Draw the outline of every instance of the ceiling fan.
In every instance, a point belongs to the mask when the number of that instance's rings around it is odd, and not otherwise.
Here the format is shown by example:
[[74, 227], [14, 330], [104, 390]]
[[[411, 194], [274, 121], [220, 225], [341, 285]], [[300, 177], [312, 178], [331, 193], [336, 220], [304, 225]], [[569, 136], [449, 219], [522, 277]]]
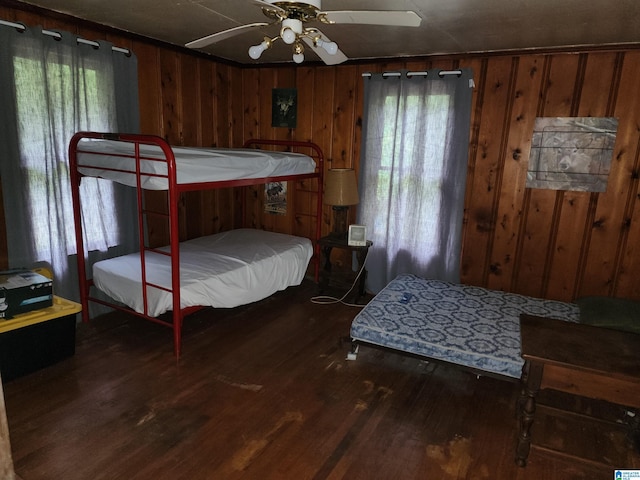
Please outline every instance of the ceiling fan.
[[316, 22], [323, 24], [360, 24], [415, 27], [420, 25], [421, 17], [412, 11], [351, 11], [347, 10], [335, 11], [321, 11], [321, 0], [253, 0], [254, 4], [260, 6], [265, 16], [272, 20], [271, 22], [260, 22], [243, 25], [212, 34], [192, 41], [185, 45], [190, 48], [201, 48], [218, 42], [253, 29], [279, 23], [281, 26], [279, 35], [273, 38], [265, 37], [262, 42], [249, 48], [249, 56], [253, 59], [258, 59], [264, 51], [270, 48], [273, 42], [280, 39], [287, 44], [292, 45], [294, 62], [301, 64], [304, 60], [305, 43], [328, 65], [335, 65], [347, 60], [346, 55], [339, 49], [337, 44], [331, 40], [317, 28], [306, 24]]

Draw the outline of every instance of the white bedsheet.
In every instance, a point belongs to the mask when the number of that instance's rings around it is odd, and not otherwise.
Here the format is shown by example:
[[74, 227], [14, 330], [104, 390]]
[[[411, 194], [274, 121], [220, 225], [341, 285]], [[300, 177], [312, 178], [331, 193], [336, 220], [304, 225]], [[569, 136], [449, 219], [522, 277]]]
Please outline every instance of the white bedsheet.
[[[317, 164], [312, 158], [303, 154], [255, 149], [223, 149], [184, 147], [171, 147], [176, 158], [177, 184], [183, 184], [257, 178], [262, 178], [313, 173]], [[132, 143], [118, 141], [85, 139], [78, 144], [78, 171], [85, 175], [109, 179], [130, 186], [136, 186], [135, 169], [135, 159], [128, 157], [134, 154], [134, 147]], [[157, 145], [140, 145], [141, 156], [145, 158], [141, 162], [141, 171], [146, 174], [166, 175], [167, 170], [166, 162], [148, 159], [165, 159], [164, 153]], [[145, 175], [141, 177], [142, 188], [156, 190], [165, 190], [169, 187], [166, 178]], [[107, 169], [115, 169], [124, 171], [113, 171]]]
[[[229, 308], [258, 301], [290, 286], [299, 285], [304, 277], [313, 249], [311, 241], [305, 238], [253, 229], [240, 229], [203, 237], [181, 243], [180, 249], [181, 277], [181, 308], [192, 306], [210, 306], [218, 308]], [[111, 297], [140, 313], [144, 310], [142, 295], [140, 257], [138, 253], [96, 262], [93, 267], [93, 279], [96, 286]], [[171, 287], [170, 258], [150, 251], [146, 256], [147, 281], [167, 288]], [[173, 308], [171, 294], [158, 288], [147, 288], [149, 315], [155, 317]]]

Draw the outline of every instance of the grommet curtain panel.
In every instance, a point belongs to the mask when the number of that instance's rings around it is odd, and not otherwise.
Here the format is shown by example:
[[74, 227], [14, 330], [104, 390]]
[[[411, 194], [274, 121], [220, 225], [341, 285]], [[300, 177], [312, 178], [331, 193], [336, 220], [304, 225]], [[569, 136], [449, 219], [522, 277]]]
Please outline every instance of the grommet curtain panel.
[[460, 276], [461, 239], [470, 129], [473, 78], [470, 68], [454, 71], [398, 72], [364, 75], [363, 130], [359, 177], [360, 201], [357, 214], [358, 222], [367, 226], [369, 239], [374, 241], [367, 260], [367, 289], [375, 294], [400, 273], [411, 273], [425, 277], [457, 282]]
[[[0, 165], [10, 267], [29, 267], [38, 262], [47, 262], [52, 266], [54, 274], [54, 294], [74, 300], [79, 298], [75, 254], [75, 238], [68, 165], [68, 144], [73, 134], [79, 130], [139, 132], [139, 118], [137, 60], [134, 54], [126, 54], [105, 42], [98, 42], [97, 46], [78, 41], [77, 37], [67, 32], [44, 33], [41, 27], [17, 29], [2, 24], [0, 28], [0, 112]], [[88, 233], [87, 245], [93, 259], [134, 251], [137, 245], [135, 229], [119, 227], [135, 223], [135, 191], [103, 180], [88, 178], [82, 181], [82, 194], [94, 199], [83, 213], [83, 222]]]

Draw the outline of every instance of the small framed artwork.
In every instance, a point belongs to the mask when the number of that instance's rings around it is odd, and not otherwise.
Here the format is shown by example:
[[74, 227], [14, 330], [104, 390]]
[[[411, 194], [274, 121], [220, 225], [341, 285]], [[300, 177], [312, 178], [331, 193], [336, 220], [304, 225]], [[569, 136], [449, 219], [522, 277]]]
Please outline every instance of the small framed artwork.
[[274, 88], [272, 91], [272, 127], [276, 127], [295, 128], [297, 121], [297, 89], [293, 88]]
[[287, 182], [273, 182], [265, 184], [265, 212], [271, 214], [282, 215], [286, 215], [287, 211]]

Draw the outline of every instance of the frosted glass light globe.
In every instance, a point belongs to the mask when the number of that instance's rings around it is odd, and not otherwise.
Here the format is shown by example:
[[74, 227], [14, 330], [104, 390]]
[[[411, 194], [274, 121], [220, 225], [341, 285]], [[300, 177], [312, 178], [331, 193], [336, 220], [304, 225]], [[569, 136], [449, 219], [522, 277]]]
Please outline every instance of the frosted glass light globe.
[[250, 57], [251, 58], [255, 60], [259, 59], [264, 49], [261, 45], [254, 45], [249, 48], [248, 53]]
[[329, 54], [334, 55], [336, 54], [338, 50], [338, 45], [334, 42], [323, 42], [323, 47]]
[[282, 40], [287, 44], [293, 44], [296, 38], [296, 33], [290, 28], [286, 27], [282, 29], [281, 36]]

